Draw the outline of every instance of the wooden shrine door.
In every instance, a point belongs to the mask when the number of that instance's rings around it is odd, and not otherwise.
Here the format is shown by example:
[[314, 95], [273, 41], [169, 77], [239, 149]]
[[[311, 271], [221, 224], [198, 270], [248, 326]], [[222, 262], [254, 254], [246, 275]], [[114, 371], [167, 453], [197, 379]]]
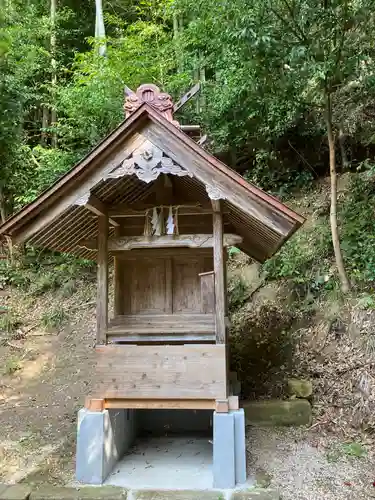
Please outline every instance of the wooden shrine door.
[[198, 313], [202, 312], [201, 288], [199, 274], [213, 270], [213, 260], [212, 249], [182, 249], [166, 250], [158, 250], [131, 251], [122, 256], [122, 273], [123, 283], [121, 288], [123, 292], [123, 314], [139, 315], [144, 314], [179, 314]]

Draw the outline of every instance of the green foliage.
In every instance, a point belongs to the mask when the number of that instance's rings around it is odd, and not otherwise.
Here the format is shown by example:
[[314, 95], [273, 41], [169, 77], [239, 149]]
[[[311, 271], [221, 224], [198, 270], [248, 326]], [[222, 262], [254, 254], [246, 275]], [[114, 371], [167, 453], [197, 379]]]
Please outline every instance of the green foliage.
[[343, 451], [346, 456], [358, 458], [362, 458], [366, 456], [367, 455], [367, 451], [365, 447], [360, 443], [356, 442], [347, 442], [349, 443], [344, 443], [342, 446]]
[[[328, 90], [334, 94], [334, 120], [368, 145], [374, 135], [371, 120], [366, 119], [365, 110], [371, 109], [375, 98], [374, 62], [372, 38], [374, 19], [366, 14], [372, 11], [372, 0], [362, 0], [350, 3], [337, 0], [327, 3], [299, 0], [289, 9], [284, 1], [235, 0], [219, 4], [214, 0], [207, 0], [204, 4], [190, 0], [115, 1], [108, 10], [104, 5], [107, 57], [99, 57], [94, 33], [95, 8], [80, 0], [58, 6], [56, 25], [57, 84], [53, 86], [50, 46], [51, 26], [47, 4], [39, 0], [31, 3], [11, 2], [1, 13], [3, 28], [0, 39], [0, 151], [2, 158], [2, 171], [0, 175], [0, 198], [7, 214], [29, 201], [69, 168], [123, 119], [123, 85], [135, 89], [140, 83], [153, 82], [179, 98], [204, 71], [204, 84], [198, 112], [194, 101], [185, 107], [181, 119], [201, 123], [213, 149], [227, 155], [232, 166], [241, 166], [248, 178], [269, 191], [285, 197], [296, 187], [307, 186], [321, 171], [326, 172], [326, 148], [321, 148], [323, 94]], [[58, 117], [57, 125], [42, 121], [46, 110], [48, 115], [55, 109]], [[57, 133], [57, 148], [51, 146], [51, 137]]]
[[277, 152], [260, 149], [255, 154], [252, 168], [245, 173], [244, 177], [251, 182], [267, 191], [272, 193], [280, 197], [283, 197], [289, 194], [294, 190], [304, 188], [310, 184], [313, 179], [313, 175], [311, 171], [307, 170], [298, 171], [293, 167], [284, 164], [282, 158], [277, 156]]
[[285, 379], [291, 369], [296, 340], [291, 333], [291, 327], [294, 319], [291, 313], [275, 306], [265, 304], [257, 308], [250, 304], [248, 309], [239, 311], [231, 316], [232, 326], [230, 335], [231, 349], [231, 368], [237, 372], [242, 384], [242, 391], [244, 396], [253, 398], [266, 395], [281, 396], [283, 390]]
[[55, 308], [55, 309], [44, 311], [41, 317], [41, 325], [47, 330], [55, 330], [60, 328], [67, 319], [67, 315], [63, 309], [59, 308]]
[[[334, 128], [342, 127], [348, 136], [347, 147], [352, 168], [359, 164], [361, 173], [342, 206], [340, 228], [343, 240], [343, 252], [352, 279], [371, 285], [375, 278], [375, 257], [372, 251], [374, 228], [371, 218], [373, 188], [371, 160], [362, 162], [374, 155], [375, 132], [371, 113], [375, 102], [375, 53], [373, 42], [375, 23], [372, 0], [359, 0], [355, 2], [297, 0], [290, 5], [283, 0], [234, 0], [230, 2], [183, 0], [115, 0], [108, 9], [104, 4], [107, 54], [105, 58], [98, 55], [98, 42], [94, 37], [94, 7], [81, 0], [59, 3], [55, 27], [56, 51], [51, 48], [52, 25], [47, 4], [39, 0], [24, 3], [16, 0], [6, 3], [1, 13], [0, 58], [0, 215], [2, 219], [35, 197], [65, 172], [123, 120], [123, 90], [125, 85], [134, 89], [141, 83], [155, 83], [178, 98], [199, 78], [204, 80], [200, 99], [189, 103], [178, 117], [181, 122], [200, 123], [210, 139], [208, 146], [234, 167], [245, 173], [245, 177], [270, 192], [286, 198], [295, 189], [308, 188], [316, 177], [327, 172], [324, 109], [326, 96], [332, 96]], [[332, 252], [327, 218], [321, 216], [313, 230], [300, 231], [264, 269], [269, 279], [289, 278], [308, 294], [335, 289], [336, 281], [330, 267]], [[36, 294], [62, 287], [67, 279], [59, 269], [49, 273], [35, 262], [27, 270], [0, 266], [1, 281], [19, 286]], [[234, 291], [232, 307], [236, 308], [244, 301], [245, 293], [240, 283]], [[57, 123], [51, 123], [52, 110], [57, 112]]]
[[62, 284], [60, 291], [60, 293], [61, 297], [66, 298], [71, 297], [77, 290], [77, 288], [76, 281], [72, 279]]
[[6, 375], [11, 375], [15, 373], [17, 371], [21, 369], [21, 361], [19, 357], [15, 356], [12, 356], [8, 358], [7, 359], [4, 366], [3, 374]]
[[48, 291], [53, 291], [60, 287], [62, 283], [61, 282], [61, 276], [53, 270], [52, 271], [42, 272], [39, 276], [35, 276], [35, 280], [31, 282], [29, 287], [29, 291], [32, 295], [39, 296], [43, 294]]
[[365, 447], [361, 443], [357, 442], [348, 442], [335, 446], [328, 450], [326, 457], [328, 462], [335, 463], [344, 457], [358, 458], [363, 458], [367, 456], [367, 451]]
[[375, 308], [375, 298], [374, 294], [364, 293], [363, 294], [362, 293], [358, 299], [358, 300], [357, 304], [360, 309], [365, 309], [374, 310]]
[[[360, 172], [356, 174], [351, 174], [345, 191], [341, 196], [338, 215], [340, 228], [341, 245], [345, 262], [350, 279], [362, 292], [359, 301], [359, 306], [372, 309], [374, 305], [373, 293], [375, 282], [375, 220], [373, 215], [375, 211], [375, 165], [368, 161], [360, 166]], [[336, 277], [332, 269], [332, 262], [333, 252], [327, 215], [323, 211], [322, 215], [315, 215], [313, 220], [309, 222], [306, 228], [302, 227], [282, 248], [275, 256], [263, 265], [263, 270], [268, 280], [281, 279], [291, 280], [296, 287], [305, 289], [304, 295], [310, 292], [312, 297], [322, 293], [327, 293], [337, 288]]]
[[233, 247], [229, 247], [228, 253], [229, 257], [231, 257], [236, 254], [238, 254], [242, 251], [236, 247], [232, 246]]
[[247, 285], [240, 277], [236, 276], [231, 279], [228, 282], [229, 309], [232, 313], [234, 311], [243, 305], [249, 297], [249, 291]]
[[303, 295], [307, 295], [309, 292], [315, 294], [325, 290], [330, 290], [335, 286], [334, 279], [331, 268], [333, 251], [328, 222], [325, 217], [321, 217], [314, 225], [307, 228], [300, 229], [282, 248], [275, 256], [263, 265], [263, 270], [268, 280], [281, 279], [290, 279], [297, 287], [302, 288]]
[[15, 317], [10, 313], [0, 314], [0, 335], [2, 331], [3, 332], [9, 335], [13, 333], [22, 323], [19, 318]]
[[371, 283], [375, 283], [375, 219], [373, 215], [375, 210], [375, 163], [366, 162], [362, 167], [363, 172], [352, 177], [349, 189], [349, 193], [343, 205], [341, 218], [342, 222], [342, 247], [344, 256], [348, 266], [348, 270], [354, 280], [358, 282]]
[[81, 279], [92, 280], [96, 277], [94, 271], [95, 266], [93, 262], [77, 259], [69, 255], [61, 254], [45, 251], [41, 251], [31, 248], [27, 248], [25, 254], [21, 255], [12, 263], [6, 260], [0, 260], [0, 282], [2, 286], [11, 285], [19, 288], [33, 295], [38, 296], [43, 294], [49, 291], [53, 291], [61, 288], [64, 295], [68, 289], [73, 290], [72, 282], [75, 283], [78, 275]]

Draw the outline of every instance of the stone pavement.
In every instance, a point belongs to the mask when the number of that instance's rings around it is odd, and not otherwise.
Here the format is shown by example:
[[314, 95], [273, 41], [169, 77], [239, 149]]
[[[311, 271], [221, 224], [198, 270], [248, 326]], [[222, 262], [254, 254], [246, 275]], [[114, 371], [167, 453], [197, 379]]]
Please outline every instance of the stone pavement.
[[275, 490], [254, 488], [252, 489], [229, 491], [221, 490], [132, 490], [116, 487], [107, 486], [74, 488], [67, 487], [43, 486], [36, 488], [23, 484], [11, 485], [6, 485], [0, 484], [0, 500], [280, 500], [280, 495]]

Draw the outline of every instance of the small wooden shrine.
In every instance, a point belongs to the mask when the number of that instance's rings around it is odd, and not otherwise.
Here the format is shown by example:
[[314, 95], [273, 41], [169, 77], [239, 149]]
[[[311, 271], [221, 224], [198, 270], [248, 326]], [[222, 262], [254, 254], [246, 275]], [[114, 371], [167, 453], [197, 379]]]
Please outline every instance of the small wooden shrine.
[[[35, 200], [9, 219], [0, 229], [0, 234], [10, 236], [15, 244], [23, 242], [97, 261], [97, 362], [93, 369], [94, 390], [86, 399], [86, 408], [99, 411], [106, 408], [172, 408], [213, 409], [224, 412], [237, 408], [238, 401], [231, 393], [228, 370], [228, 320], [226, 282], [227, 247], [236, 246], [253, 258], [261, 262], [272, 256], [302, 223], [303, 219], [276, 199], [251, 184], [208, 153], [183, 131], [173, 116], [173, 104], [169, 95], [161, 93], [155, 85], [143, 85], [127, 97], [125, 104], [126, 119], [78, 164]], [[113, 261], [113, 278], [114, 298], [113, 310], [109, 311], [109, 267]]]

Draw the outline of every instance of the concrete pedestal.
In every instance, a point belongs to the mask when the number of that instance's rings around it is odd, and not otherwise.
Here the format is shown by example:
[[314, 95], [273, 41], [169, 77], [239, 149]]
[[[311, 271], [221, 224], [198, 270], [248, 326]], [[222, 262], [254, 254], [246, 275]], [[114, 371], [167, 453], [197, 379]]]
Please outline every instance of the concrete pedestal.
[[105, 410], [101, 412], [92, 412], [85, 409], [81, 409], [78, 414], [77, 446], [76, 461], [76, 477], [78, 481], [88, 484], [102, 484], [117, 462], [132, 444], [136, 435], [135, 410]]
[[[82, 408], [78, 415], [77, 449], [76, 458], [76, 477], [78, 481], [88, 484], [102, 484], [125, 453], [133, 443], [136, 437], [138, 429], [137, 420], [148, 430], [160, 431], [165, 428], [165, 422], [169, 422], [168, 427], [172, 426], [172, 431], [188, 432], [189, 428], [187, 414], [173, 415], [175, 420], [171, 419], [171, 415], [153, 412], [149, 415], [144, 414], [143, 419], [137, 410], [106, 410], [99, 412], [93, 412]], [[220, 489], [231, 489], [246, 482], [245, 420], [244, 409], [224, 413], [213, 413], [213, 420], [212, 487]], [[171, 450], [167, 449], [168, 455], [161, 457], [159, 445], [152, 447], [151, 451], [156, 451], [152, 459], [153, 467], [161, 466], [164, 471], [161, 475], [165, 484], [166, 459], [176, 462], [181, 458], [182, 463], [178, 465], [177, 475], [181, 478], [185, 469], [199, 463], [197, 458], [194, 454], [192, 463], [187, 463], [189, 456], [184, 457], [181, 451], [186, 452], [179, 447], [175, 459]], [[198, 430], [210, 430], [210, 414], [201, 414], [194, 422], [193, 429]], [[166, 448], [171, 447], [173, 443], [173, 438], [167, 438]], [[206, 446], [210, 446], [208, 436], [202, 438]], [[208, 448], [208, 465], [211, 461], [210, 452]], [[132, 473], [134, 468], [134, 462], [131, 467]], [[138, 462], [141, 457], [135, 457], [133, 461], [137, 458]], [[148, 467], [143, 465], [142, 470]], [[125, 487], [129, 484], [120, 484]], [[191, 439], [186, 438], [190, 444]]]
[[229, 489], [246, 482], [246, 453], [245, 430], [245, 417], [243, 409], [235, 411], [231, 411], [227, 413], [214, 413], [213, 426], [213, 488]]

